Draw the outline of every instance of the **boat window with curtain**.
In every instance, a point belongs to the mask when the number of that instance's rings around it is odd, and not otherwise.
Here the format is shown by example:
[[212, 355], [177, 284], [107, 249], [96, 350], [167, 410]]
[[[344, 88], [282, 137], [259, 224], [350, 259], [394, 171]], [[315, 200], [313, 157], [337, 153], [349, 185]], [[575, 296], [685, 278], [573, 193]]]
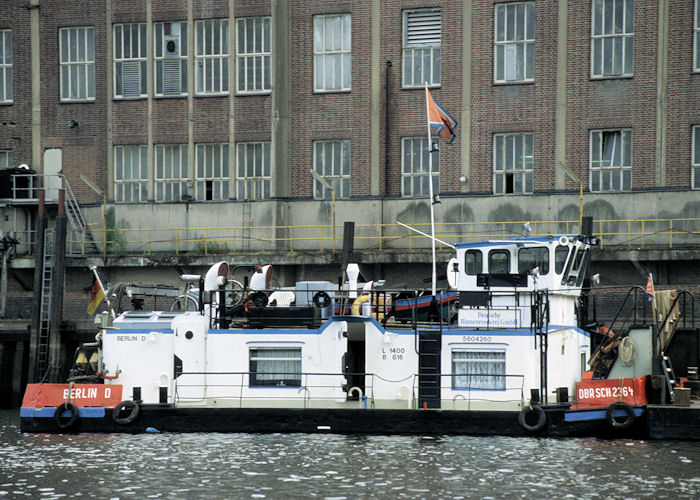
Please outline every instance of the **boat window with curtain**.
[[275, 347], [273, 348], [250, 348], [250, 386], [301, 387], [301, 347]]

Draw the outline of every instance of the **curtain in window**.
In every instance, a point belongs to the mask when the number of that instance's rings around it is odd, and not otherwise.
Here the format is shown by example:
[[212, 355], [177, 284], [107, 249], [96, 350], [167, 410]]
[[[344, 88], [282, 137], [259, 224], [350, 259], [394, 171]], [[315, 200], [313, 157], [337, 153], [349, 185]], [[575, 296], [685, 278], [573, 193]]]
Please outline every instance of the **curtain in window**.
[[278, 381], [301, 380], [301, 356], [300, 349], [259, 349], [255, 350], [251, 350], [251, 360], [256, 361], [255, 366], [256, 370], [255, 377], [258, 382], [270, 381]]
[[481, 389], [504, 390], [506, 386], [505, 369], [505, 352], [471, 351], [455, 351], [452, 353], [453, 377], [453, 387], [456, 389]]

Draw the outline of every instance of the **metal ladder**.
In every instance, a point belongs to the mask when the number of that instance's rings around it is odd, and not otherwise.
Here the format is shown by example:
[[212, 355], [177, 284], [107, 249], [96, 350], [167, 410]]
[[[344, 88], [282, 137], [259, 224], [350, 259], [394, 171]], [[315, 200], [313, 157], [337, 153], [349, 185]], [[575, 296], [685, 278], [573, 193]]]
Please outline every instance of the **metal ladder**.
[[244, 200], [243, 205], [243, 215], [242, 222], [243, 226], [242, 235], [242, 248], [245, 252], [250, 250], [250, 230], [252, 222], [252, 202], [249, 197]]
[[662, 351], [661, 356], [661, 363], [667, 388], [672, 402], [674, 397], [674, 388], [676, 381], [675, 373], [674, 373], [671, 362], [667, 355], [666, 356]]
[[47, 228], [44, 234], [44, 253], [42, 261], [42, 277], [40, 307], [40, 315], [39, 334], [37, 350], [37, 362], [36, 367], [35, 380], [43, 381], [47, 373], [49, 362], [50, 328], [51, 301], [52, 289], [53, 266], [55, 230]]

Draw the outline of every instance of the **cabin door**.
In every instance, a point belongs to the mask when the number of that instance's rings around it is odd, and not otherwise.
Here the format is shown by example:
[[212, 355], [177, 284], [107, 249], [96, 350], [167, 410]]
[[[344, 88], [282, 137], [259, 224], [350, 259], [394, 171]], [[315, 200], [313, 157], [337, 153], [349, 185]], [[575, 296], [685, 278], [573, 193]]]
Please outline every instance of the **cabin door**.
[[419, 408], [441, 408], [441, 330], [423, 330], [419, 332], [419, 361], [418, 390]]
[[346, 387], [345, 389], [348, 393], [348, 399], [356, 400], [360, 398], [360, 390], [362, 395], [366, 395], [365, 380], [365, 354], [366, 350], [365, 331], [364, 323], [348, 323], [348, 333], [347, 350], [344, 356], [344, 372], [346, 380]]
[[174, 362], [175, 394], [179, 401], [184, 403], [194, 401], [200, 401], [205, 397], [206, 391], [206, 351], [207, 320], [205, 316], [180, 316], [173, 319], [174, 341]]

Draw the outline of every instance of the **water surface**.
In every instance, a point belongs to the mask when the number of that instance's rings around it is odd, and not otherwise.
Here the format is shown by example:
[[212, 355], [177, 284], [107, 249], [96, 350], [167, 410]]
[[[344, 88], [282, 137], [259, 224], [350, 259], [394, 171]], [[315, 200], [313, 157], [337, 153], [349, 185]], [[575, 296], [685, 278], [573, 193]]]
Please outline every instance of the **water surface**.
[[0, 498], [57, 498], [62, 497], [109, 498], [429, 498], [700, 498], [700, 443], [652, 441], [448, 436], [435, 438], [408, 436], [349, 436], [329, 434], [103, 434], [59, 435], [19, 433], [17, 411], [0, 411]]

